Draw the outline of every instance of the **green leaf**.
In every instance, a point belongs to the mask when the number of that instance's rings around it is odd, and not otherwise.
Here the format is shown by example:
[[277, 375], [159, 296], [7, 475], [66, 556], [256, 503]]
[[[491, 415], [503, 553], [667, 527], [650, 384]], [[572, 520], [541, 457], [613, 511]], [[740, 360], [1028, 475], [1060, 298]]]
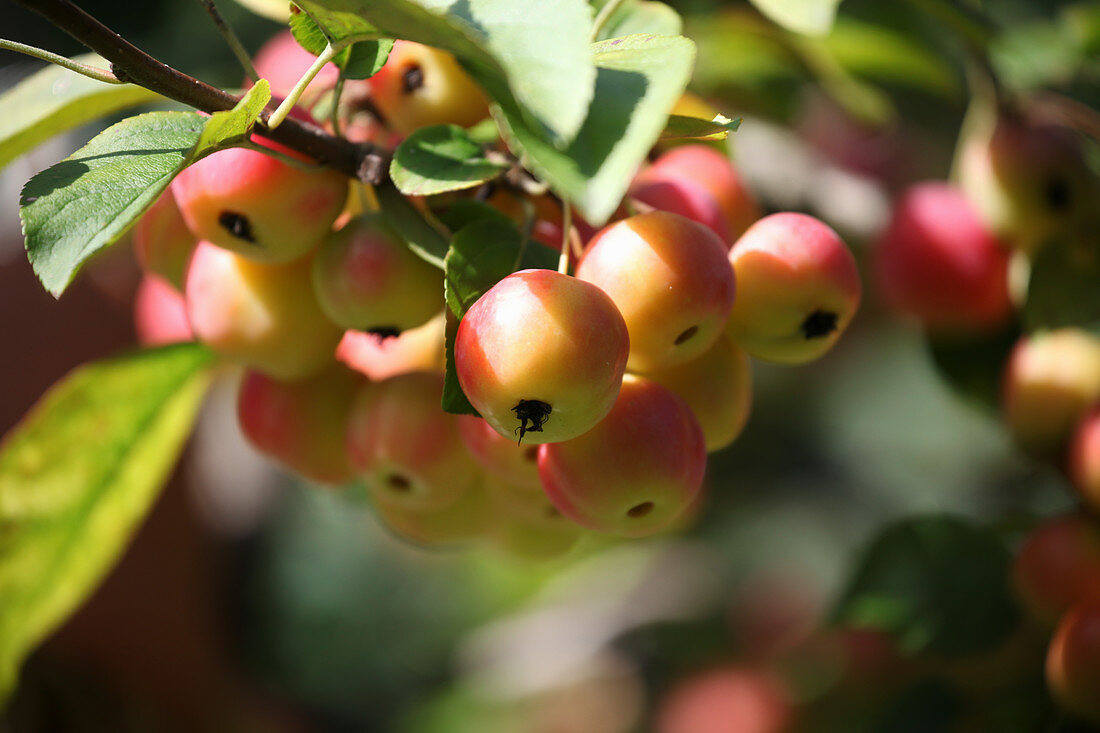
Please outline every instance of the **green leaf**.
[[823, 44], [844, 69], [861, 77], [904, 84], [952, 97], [959, 93], [959, 78], [948, 60], [905, 35], [883, 27], [840, 17]]
[[[377, 34], [377, 30], [363, 19], [350, 14], [318, 11], [325, 22], [325, 26], [296, 5], [291, 4], [289, 27], [296, 41], [307, 51], [315, 56], [321, 55], [330, 43], [338, 43], [352, 36]], [[335, 56], [332, 63], [341, 70], [346, 78], [363, 79], [373, 76], [384, 64], [393, 46], [392, 38], [354, 43]]]
[[395, 152], [390, 169], [391, 178], [399, 190], [406, 195], [423, 196], [475, 187], [496, 177], [508, 168], [506, 162], [487, 160], [484, 149], [470, 138], [461, 127], [454, 125], [437, 125], [418, 129], [402, 142]]
[[362, 41], [353, 44], [338, 56], [337, 60], [345, 78], [354, 79], [365, 79], [374, 76], [383, 66], [387, 60], [394, 43], [392, 39], [381, 39], [373, 41]]
[[835, 20], [837, 8], [842, 0], [750, 0], [763, 15], [788, 30], [806, 35], [823, 36], [829, 32]]
[[662, 2], [647, 0], [628, 0], [612, 13], [610, 18], [600, 31], [597, 41], [629, 35], [640, 34], [681, 35], [683, 23], [680, 16], [674, 9]]
[[574, 203], [590, 224], [599, 226], [606, 222], [618, 206], [634, 175], [664, 128], [669, 112], [687, 86], [694, 57], [694, 43], [683, 37], [644, 35], [612, 39], [593, 44], [594, 60], [597, 66], [596, 101], [575, 140], [562, 152], [524, 129], [511, 126], [511, 119], [497, 118], [511, 148], [524, 154], [526, 163], [562, 197]]
[[699, 139], [722, 140], [726, 139], [730, 132], [737, 132], [742, 122], [742, 118], [731, 120], [720, 115], [714, 120], [707, 120], [693, 117], [677, 115], [670, 115], [660, 136], [660, 140], [679, 139]]
[[1024, 324], [1027, 330], [1073, 326], [1086, 329], [1100, 335], [1100, 241], [1094, 236], [1055, 240], [1045, 243], [1033, 258], [1026, 302], [1023, 309]]
[[585, 0], [559, 0], [555, 2], [521, 3], [510, 0], [301, 0], [300, 4], [324, 27], [323, 13], [332, 12], [358, 15], [388, 36], [415, 41], [451, 52], [491, 98], [505, 110], [515, 126], [530, 127], [533, 133], [545, 137], [558, 147], [573, 139], [584, 120], [592, 96], [595, 75], [588, 43], [592, 13]]
[[153, 112], [129, 118], [105, 130], [73, 155], [33, 177], [23, 189], [20, 212], [28, 256], [37, 276], [49, 292], [59, 297], [87, 259], [122, 236], [153, 203], [183, 168], [208, 154], [245, 139], [270, 96], [268, 84], [262, 80], [245, 95], [235, 109], [205, 117], [193, 112]]
[[[99, 82], [54, 65], [49, 65], [0, 95], [0, 109], [5, 110], [0, 117], [0, 170], [16, 158], [53, 136], [121, 110], [164, 100], [159, 94], [131, 84], [115, 85]], [[96, 54], [88, 54], [72, 59], [80, 63], [106, 68], [108, 63]]]
[[498, 209], [483, 201], [465, 198], [449, 204], [442, 212], [438, 213], [439, 220], [452, 231], [458, 231], [470, 224], [485, 219], [491, 219], [507, 223], [513, 223], [509, 217]]
[[448, 251], [448, 236], [426, 219], [424, 215], [395, 188], [387, 184], [376, 187], [376, 193], [379, 201], [381, 212], [386, 221], [418, 256], [442, 270], [445, 269], [444, 261]]
[[841, 624], [881, 631], [897, 636], [900, 649], [907, 654], [930, 653], [946, 656], [964, 656], [992, 650], [1005, 640], [1017, 624], [1017, 612], [1009, 586], [1011, 556], [997, 536], [961, 518], [943, 515], [904, 520], [884, 530], [863, 554], [857, 570], [834, 613], [834, 619]]
[[51, 389], [0, 444], [0, 701], [13, 689], [22, 658], [85, 600], [118, 558], [168, 476], [187, 437], [208, 382], [211, 353], [199, 346], [188, 343], [80, 367]]

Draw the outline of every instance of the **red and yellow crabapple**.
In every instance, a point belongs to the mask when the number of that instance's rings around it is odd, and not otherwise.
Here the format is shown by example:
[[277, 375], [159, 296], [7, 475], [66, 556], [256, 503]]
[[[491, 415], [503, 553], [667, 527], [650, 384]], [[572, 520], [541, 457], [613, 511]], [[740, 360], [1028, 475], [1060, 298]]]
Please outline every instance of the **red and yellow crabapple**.
[[133, 242], [136, 256], [141, 267], [146, 272], [158, 276], [173, 287], [182, 291], [187, 265], [196, 245], [196, 238], [188, 228], [170, 191], [165, 191], [142, 216], [133, 228]]
[[652, 212], [630, 217], [610, 225], [593, 237], [577, 267], [577, 278], [593, 284], [605, 292], [623, 314], [629, 334], [630, 348], [628, 367], [631, 371], [647, 372], [685, 362], [705, 352], [717, 339], [734, 303], [734, 274], [726, 261], [726, 247], [711, 230], [685, 217], [666, 212]]
[[629, 197], [655, 210], [678, 214], [705, 226], [716, 234], [728, 248], [733, 243], [724, 214], [711, 192], [701, 184], [691, 179], [670, 176], [663, 178], [655, 174], [645, 176], [646, 170], [632, 184], [628, 192]]
[[487, 534], [490, 544], [511, 557], [523, 560], [544, 562], [557, 559], [570, 553], [584, 536], [583, 528], [565, 521], [555, 525], [532, 521], [524, 517], [516, 515], [499, 515]]
[[1095, 407], [1083, 417], [1074, 430], [1067, 457], [1067, 472], [1084, 504], [1095, 514], [1100, 516], [1100, 407]]
[[421, 126], [447, 123], [470, 127], [488, 116], [487, 102], [480, 89], [470, 78], [450, 53], [411, 41], [397, 40], [386, 63], [370, 80], [373, 102], [381, 113], [387, 126], [405, 136]]
[[458, 426], [461, 439], [473, 458], [495, 479], [535, 492], [541, 493], [541, 485], [538, 474], [537, 463], [538, 445], [519, 445], [510, 437], [504, 437], [482, 418], [470, 415], [458, 415]]
[[1023, 337], [1013, 349], [1004, 373], [1002, 392], [1003, 413], [1008, 427], [1018, 444], [1030, 453], [1042, 456], [1057, 456], [1062, 454], [1076, 424], [1090, 407], [1100, 399], [1100, 339], [1080, 329], [1064, 328]]
[[593, 530], [630, 537], [650, 535], [668, 528], [699, 497], [706, 464], [706, 450], [702, 430], [686, 404], [669, 390], [648, 379], [627, 374], [613, 408], [599, 424], [580, 436], [564, 442], [542, 445], [539, 456], [539, 473], [545, 490], [553, 503], [564, 515]]
[[188, 318], [196, 337], [219, 353], [279, 379], [292, 380], [310, 376], [331, 362], [342, 331], [328, 320], [316, 302], [310, 277], [310, 258], [283, 264], [258, 263], [206, 242], [200, 242], [191, 261], [186, 279], [185, 296]]
[[432, 506], [426, 508], [411, 506], [400, 500], [392, 501], [385, 486], [373, 485], [369, 487], [375, 512], [387, 527], [402, 538], [423, 546], [432, 548], [462, 545], [479, 539], [486, 535], [496, 524], [496, 507], [489, 494], [480, 481], [475, 481], [451, 502], [438, 507]]
[[599, 422], [613, 406], [625, 369], [629, 345], [627, 327], [611, 299], [595, 285], [553, 271], [533, 269], [512, 273], [493, 286], [468, 310], [459, 324], [454, 350], [457, 375], [463, 390], [476, 410], [502, 436], [517, 436], [531, 444], [566, 440], [585, 433]]
[[655, 731], [659, 733], [782, 733], [789, 730], [793, 721], [792, 706], [787, 694], [779, 682], [760, 670], [729, 666], [697, 673], [679, 682], [661, 701], [657, 711]]
[[374, 381], [381, 381], [399, 374], [416, 371], [428, 371], [443, 374], [445, 367], [445, 316], [441, 311], [422, 326], [404, 331], [396, 336], [383, 337], [376, 334], [352, 330], [345, 332], [336, 350], [335, 358]]
[[926, 182], [909, 187], [897, 203], [891, 220], [876, 246], [876, 272], [880, 294], [895, 309], [915, 318], [931, 331], [971, 331], [989, 329], [1002, 323], [1011, 316], [1012, 308], [1008, 285], [1009, 251], [987, 229], [961, 191], [948, 183]]
[[335, 365], [307, 379], [293, 382], [279, 381], [257, 371], [246, 371], [240, 384], [237, 406], [238, 421], [245, 436], [261, 452], [298, 474], [312, 480], [329, 484], [339, 484], [349, 481], [353, 475], [344, 440], [351, 399], [361, 382], [361, 377], [341, 365]]
[[1049, 687], [1055, 699], [1066, 709], [1090, 722], [1100, 724], [1100, 600], [1093, 599], [1074, 606], [1061, 620], [1049, 647], [1046, 663], [1046, 676]]
[[344, 328], [365, 331], [384, 336], [393, 336], [424, 324], [438, 312], [442, 302], [443, 276], [441, 271], [413, 253], [405, 242], [375, 214], [363, 214], [323, 240], [314, 255], [312, 276], [317, 298], [323, 311], [337, 324]]
[[156, 275], [146, 274], [139, 284], [134, 301], [134, 325], [138, 342], [144, 346], [156, 346], [193, 340], [194, 336], [187, 317], [186, 306], [183, 296], [171, 285]]
[[1013, 567], [1013, 583], [1017, 596], [1030, 617], [1041, 624], [1052, 625], [1074, 604], [1088, 597], [1100, 598], [1100, 528], [1087, 516], [1075, 514], [1067, 514], [1046, 521], [1029, 535], [1017, 554]]
[[[297, 259], [314, 249], [330, 231], [347, 198], [348, 181], [341, 173], [329, 168], [300, 168], [261, 152], [244, 148], [231, 148], [213, 153], [183, 170], [172, 183], [172, 191], [181, 213], [191, 231], [199, 238], [260, 262], [281, 263]], [[275, 144], [256, 137], [257, 141], [276, 149]]]
[[466, 451], [459, 437], [455, 416], [444, 412], [441, 407], [443, 376], [434, 373], [414, 372], [396, 376], [379, 383], [365, 386], [354, 399], [347, 427], [347, 448], [353, 468], [366, 481], [376, 499], [418, 510], [440, 508], [453, 502], [480, 479], [480, 470]]
[[735, 243], [729, 255], [738, 283], [738, 292], [727, 326], [727, 334], [753, 357], [780, 363], [797, 364], [813, 361], [829, 350], [848, 326], [859, 305], [861, 294], [859, 273], [853, 256], [835, 231], [816, 218], [798, 213], [777, 213], [759, 220]]

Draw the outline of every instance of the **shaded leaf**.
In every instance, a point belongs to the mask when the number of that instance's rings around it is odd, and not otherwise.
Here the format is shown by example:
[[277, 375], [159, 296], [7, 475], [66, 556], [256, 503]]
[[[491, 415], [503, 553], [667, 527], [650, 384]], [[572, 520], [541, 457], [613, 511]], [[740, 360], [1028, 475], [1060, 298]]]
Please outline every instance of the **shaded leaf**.
[[743, 120], [739, 118], [732, 120], [720, 116], [714, 120], [707, 120], [694, 117], [678, 115], [670, 115], [660, 136], [660, 140], [679, 139], [698, 139], [723, 140], [727, 138], [729, 134], [738, 130]]
[[381, 212], [386, 221], [419, 257], [441, 269], [445, 269], [444, 261], [448, 251], [449, 244], [448, 235], [442, 232], [426, 219], [423, 213], [419, 210], [394, 187], [387, 185], [381, 185], [376, 190]]
[[[307, 51], [315, 56], [322, 55], [329, 43], [337, 43], [353, 35], [377, 34], [373, 26], [356, 16], [348, 14], [336, 14], [318, 11], [329, 25], [322, 26], [307, 12], [295, 5], [291, 5], [289, 27], [296, 41]], [[361, 41], [353, 44], [336, 55], [332, 62], [346, 78], [363, 79], [373, 76], [384, 64], [393, 46], [392, 39]]]
[[1033, 258], [1026, 302], [1023, 309], [1024, 324], [1027, 330], [1072, 326], [1086, 329], [1100, 335], [1100, 241], [1083, 237], [1075, 239], [1064, 239], [1047, 242]]
[[474, 142], [461, 127], [454, 125], [437, 125], [418, 129], [402, 142], [395, 152], [390, 169], [390, 175], [397, 188], [406, 195], [424, 196], [474, 187], [494, 178], [508, 168], [505, 162], [488, 160], [481, 146]]

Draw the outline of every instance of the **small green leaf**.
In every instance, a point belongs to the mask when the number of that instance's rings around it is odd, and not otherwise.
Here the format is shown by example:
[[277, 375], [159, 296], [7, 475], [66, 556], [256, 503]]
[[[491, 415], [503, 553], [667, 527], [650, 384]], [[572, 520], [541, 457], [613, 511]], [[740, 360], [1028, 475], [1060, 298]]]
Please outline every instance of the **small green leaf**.
[[189, 343], [80, 367], [51, 389], [0, 444], [0, 701], [14, 688], [21, 659], [84, 601], [114, 564], [166, 480], [189, 433], [209, 379], [210, 352]]
[[737, 132], [743, 120], [739, 118], [732, 120], [720, 115], [713, 120], [677, 115], [670, 115], [660, 136], [660, 140], [679, 139], [696, 139], [723, 140], [727, 138], [730, 132]]
[[510, 218], [498, 209], [483, 201], [465, 198], [454, 202], [447, 206], [442, 212], [438, 213], [439, 220], [452, 231], [458, 231], [470, 224], [485, 219], [491, 219], [507, 223], [514, 224]]
[[355, 43], [337, 57], [338, 65], [342, 70], [343, 76], [350, 79], [366, 79], [375, 75], [383, 66], [387, 60], [394, 43], [392, 39], [382, 39], [371, 41], [363, 41]]
[[900, 649], [907, 654], [930, 653], [946, 656], [963, 656], [992, 650], [1005, 640], [1017, 624], [1017, 612], [1009, 586], [1011, 556], [997, 536], [959, 517], [936, 516], [904, 520], [883, 530], [864, 553], [858, 567], [833, 615], [838, 623], [890, 633], [897, 638]]
[[[291, 3], [289, 27], [296, 41], [307, 51], [315, 56], [321, 55], [330, 43], [338, 43], [353, 35], [368, 35], [378, 32], [372, 26], [356, 16], [318, 11], [329, 24], [323, 26], [309, 13]], [[345, 78], [364, 79], [373, 76], [384, 64], [393, 46], [392, 38], [354, 43], [335, 56], [332, 63], [341, 70]]]
[[1086, 329], [1100, 335], [1100, 241], [1094, 236], [1055, 240], [1045, 243], [1033, 258], [1026, 302], [1023, 311], [1024, 322], [1027, 330], [1073, 326]]
[[957, 95], [960, 81], [951, 63], [944, 57], [917, 42], [911, 37], [887, 28], [846, 18], [839, 18], [828, 37], [821, 41], [839, 64], [848, 72], [866, 78], [902, 84], [931, 91], [949, 97]]
[[87, 259], [122, 236], [153, 203], [183, 168], [208, 154], [246, 138], [271, 94], [267, 82], [262, 80], [247, 93], [234, 109], [205, 117], [193, 112], [153, 112], [129, 118], [105, 130], [73, 155], [33, 177], [23, 189], [20, 212], [29, 260], [41, 282], [54, 297], [60, 296]]
[[445, 269], [444, 261], [448, 251], [448, 237], [435, 226], [394, 187], [387, 185], [382, 185], [375, 188], [382, 214], [387, 222], [409, 246], [411, 250], [423, 259], [441, 269]]
[[683, 23], [679, 14], [672, 8], [664, 3], [650, 0], [628, 0], [612, 13], [611, 17], [601, 30], [597, 40], [602, 40], [636, 34], [681, 35]]
[[821, 36], [828, 34], [835, 20], [837, 8], [842, 0], [750, 0], [761, 13], [787, 30], [806, 35]]
[[320, 56], [328, 46], [329, 40], [321, 28], [306, 11], [291, 3], [290, 8], [289, 28], [293, 37], [302, 48], [314, 56]]
[[402, 142], [395, 152], [390, 169], [391, 178], [399, 190], [406, 195], [423, 196], [475, 187], [496, 177], [508, 168], [506, 162], [487, 160], [484, 150], [469, 137], [461, 127], [454, 125], [437, 125], [418, 129]]
[[[114, 85], [93, 80], [51, 64], [0, 95], [0, 109], [5, 110], [0, 117], [0, 170], [16, 158], [53, 136], [124, 109], [164, 100], [159, 94], [132, 84]], [[107, 68], [107, 62], [94, 53], [73, 58], [80, 63]]]

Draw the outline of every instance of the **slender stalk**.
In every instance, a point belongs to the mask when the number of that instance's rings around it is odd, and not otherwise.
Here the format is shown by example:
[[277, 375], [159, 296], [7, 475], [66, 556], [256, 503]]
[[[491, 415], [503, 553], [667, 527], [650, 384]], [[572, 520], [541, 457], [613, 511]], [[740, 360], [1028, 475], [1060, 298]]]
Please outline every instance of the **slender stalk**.
[[332, 101], [330, 115], [330, 123], [333, 133], [338, 136], [343, 136], [341, 128], [340, 108], [341, 98], [343, 94], [345, 79], [342, 74], [338, 78], [332, 93]]
[[601, 31], [615, 11], [621, 6], [624, 0], [608, 0], [599, 12], [594, 20], [589, 40], [592, 42], [596, 41]]
[[570, 247], [570, 233], [572, 229], [571, 212], [571, 207], [566, 201], [562, 201], [562, 236], [561, 253], [559, 259], [558, 272], [562, 274], [568, 275]]
[[297, 103], [308, 86], [322, 69], [336, 57], [342, 51], [354, 43], [375, 38], [373, 35], [353, 35], [342, 39], [334, 44], [330, 42], [298, 82], [267, 121], [269, 129], [275, 130], [286, 118], [292, 108]]
[[65, 68], [86, 77], [109, 84], [121, 84], [125, 83], [108, 70], [79, 63], [60, 55], [35, 47], [13, 41], [0, 39], [0, 49], [24, 54]]
[[242, 66], [248, 79], [254, 82], [258, 80], [259, 76], [248, 53], [238, 37], [215, 6], [215, 0], [198, 0], [210, 16], [218, 30]]

